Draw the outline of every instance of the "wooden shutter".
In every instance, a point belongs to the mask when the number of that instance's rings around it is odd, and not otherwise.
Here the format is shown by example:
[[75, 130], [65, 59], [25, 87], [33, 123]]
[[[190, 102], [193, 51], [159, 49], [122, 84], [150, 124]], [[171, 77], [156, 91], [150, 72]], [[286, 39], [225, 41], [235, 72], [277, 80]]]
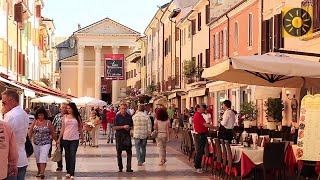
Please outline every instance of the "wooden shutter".
[[205, 65], [206, 68], [210, 67], [210, 49], [206, 49], [206, 67]]
[[208, 24], [210, 20], [210, 5], [208, 5], [210, 4], [206, 5], [206, 24]]
[[282, 13], [275, 15], [274, 18], [274, 48], [276, 49], [283, 48], [284, 46], [284, 39], [282, 35]]
[[269, 33], [268, 31], [269, 37], [269, 42], [268, 40], [269, 44], [269, 49], [268, 49], [270, 53], [271, 50], [272, 52], [274, 47], [273, 38], [274, 40], [273, 33], [273, 17], [267, 21], [269, 21]]
[[263, 21], [262, 24], [262, 33], [261, 38], [262, 36], [261, 43], [261, 54], [265, 54], [267, 52], [268, 46], [267, 48], [268, 44], [268, 37], [269, 37], [267, 33], [268, 27], [268, 21]]
[[177, 42], [179, 39], [180, 31], [179, 33], [180, 30], [177, 26], [175, 29], [175, 36], [176, 34], [175, 38]]
[[37, 18], [41, 18], [41, 5], [36, 5], [36, 16]]
[[195, 35], [196, 33], [196, 24], [195, 20], [193, 20], [191, 21], [192, 25], [192, 35]]
[[21, 76], [23, 69], [23, 55], [20, 51], [18, 54], [19, 54], [18, 61], [18, 69], [17, 70], [18, 74], [20, 74]]
[[201, 12], [199, 12], [198, 15], [198, 31], [201, 31]]
[[313, 32], [316, 32], [320, 30], [320, 0], [313, 0]]
[[14, 21], [18, 22], [22, 22], [23, 20], [23, 8], [22, 3], [17, 3], [19, 4], [15, 4], [14, 7]]

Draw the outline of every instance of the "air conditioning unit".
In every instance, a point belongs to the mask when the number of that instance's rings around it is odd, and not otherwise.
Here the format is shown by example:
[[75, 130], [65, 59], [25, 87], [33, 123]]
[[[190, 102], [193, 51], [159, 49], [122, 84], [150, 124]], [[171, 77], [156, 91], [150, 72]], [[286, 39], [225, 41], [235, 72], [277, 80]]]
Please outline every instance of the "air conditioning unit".
[[223, 4], [223, 0], [216, 0], [216, 4], [219, 5]]

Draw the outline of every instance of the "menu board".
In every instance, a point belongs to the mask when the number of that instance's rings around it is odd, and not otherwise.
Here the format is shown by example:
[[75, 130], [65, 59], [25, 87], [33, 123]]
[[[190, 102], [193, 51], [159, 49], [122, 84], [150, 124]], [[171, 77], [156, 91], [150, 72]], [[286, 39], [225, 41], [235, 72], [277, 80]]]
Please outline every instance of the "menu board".
[[124, 74], [124, 55], [122, 54], [106, 54], [104, 55], [105, 63], [105, 79], [114, 80], [123, 80], [125, 79]]
[[298, 146], [296, 154], [297, 160], [320, 161], [320, 132], [319, 134], [320, 126], [320, 94], [318, 94], [313, 96], [311, 95], [306, 95], [302, 100], [301, 104], [301, 108], [299, 124], [298, 138], [297, 145]]

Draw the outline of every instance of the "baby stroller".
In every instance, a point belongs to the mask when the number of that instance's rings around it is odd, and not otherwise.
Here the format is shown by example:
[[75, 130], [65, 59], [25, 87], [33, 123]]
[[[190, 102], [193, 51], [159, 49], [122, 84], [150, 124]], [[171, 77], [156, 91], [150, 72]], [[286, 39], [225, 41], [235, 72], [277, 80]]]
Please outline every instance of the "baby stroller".
[[91, 132], [93, 128], [93, 127], [85, 123], [83, 126], [84, 140], [84, 146], [85, 148], [87, 144], [91, 147], [93, 143], [92, 141]]

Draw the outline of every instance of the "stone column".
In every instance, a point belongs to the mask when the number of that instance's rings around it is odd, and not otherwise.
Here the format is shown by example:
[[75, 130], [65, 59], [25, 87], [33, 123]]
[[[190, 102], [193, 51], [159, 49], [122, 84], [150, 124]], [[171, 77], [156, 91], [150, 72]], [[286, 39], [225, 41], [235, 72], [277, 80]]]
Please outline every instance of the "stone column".
[[101, 99], [101, 52], [102, 46], [96, 46], [94, 47], [95, 49], [95, 98], [100, 99]]
[[83, 96], [84, 86], [84, 53], [85, 47], [83, 46], [79, 46], [78, 49], [78, 97], [82, 97]]
[[[119, 80], [113, 80], [112, 83], [112, 103], [116, 103], [114, 102], [118, 101], [119, 95], [120, 95]], [[119, 46], [113, 46], [112, 48], [113, 52], [111, 53], [115, 54], [118, 54], [119, 52]]]

